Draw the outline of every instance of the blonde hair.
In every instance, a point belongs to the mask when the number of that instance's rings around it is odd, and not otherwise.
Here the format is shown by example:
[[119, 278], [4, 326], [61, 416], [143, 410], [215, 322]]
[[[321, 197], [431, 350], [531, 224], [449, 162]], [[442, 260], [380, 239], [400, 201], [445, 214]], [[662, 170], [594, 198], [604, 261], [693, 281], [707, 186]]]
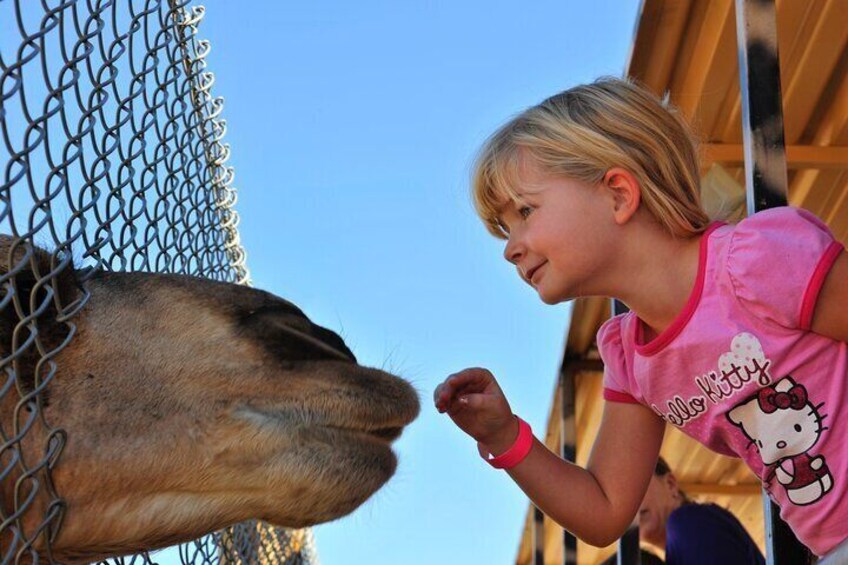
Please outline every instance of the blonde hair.
[[658, 99], [654, 94], [629, 79], [602, 78], [594, 82], [566, 90], [525, 111], [500, 128], [485, 143], [476, 161], [472, 181], [475, 208], [491, 233], [500, 238], [509, 237], [499, 218], [505, 202], [523, 202], [517, 191], [520, 154], [525, 153], [546, 172], [565, 176], [591, 184], [599, 183], [610, 168], [622, 167], [631, 172], [640, 184], [643, 206], [674, 237], [690, 237], [704, 231], [710, 221], [700, 202], [697, 139], [687, 123], [674, 108]]

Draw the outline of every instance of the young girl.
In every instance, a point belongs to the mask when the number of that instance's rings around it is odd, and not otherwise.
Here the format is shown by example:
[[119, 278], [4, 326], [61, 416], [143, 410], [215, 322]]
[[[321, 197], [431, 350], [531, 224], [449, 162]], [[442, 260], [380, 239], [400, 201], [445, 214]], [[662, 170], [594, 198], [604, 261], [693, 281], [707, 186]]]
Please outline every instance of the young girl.
[[472, 186], [477, 210], [491, 233], [508, 241], [503, 255], [548, 305], [583, 296], [607, 296], [619, 298], [632, 311], [605, 322], [596, 339], [605, 365], [603, 419], [586, 469], [563, 461], [532, 436], [528, 426], [514, 414], [491, 372], [474, 367], [449, 376], [433, 393], [436, 407], [476, 440], [482, 457], [506, 471], [541, 510], [584, 541], [602, 547], [615, 541], [633, 520], [652, 475], [667, 422], [720, 453], [743, 458], [764, 485], [799, 539], [820, 556], [831, 551], [848, 537], [848, 322], [848, 255], [822, 222], [804, 210], [785, 208], [764, 211], [733, 225], [710, 222], [699, 202], [699, 169], [693, 137], [682, 118], [647, 91], [624, 80], [606, 79], [565, 91], [522, 113], [490, 137], [477, 162]]

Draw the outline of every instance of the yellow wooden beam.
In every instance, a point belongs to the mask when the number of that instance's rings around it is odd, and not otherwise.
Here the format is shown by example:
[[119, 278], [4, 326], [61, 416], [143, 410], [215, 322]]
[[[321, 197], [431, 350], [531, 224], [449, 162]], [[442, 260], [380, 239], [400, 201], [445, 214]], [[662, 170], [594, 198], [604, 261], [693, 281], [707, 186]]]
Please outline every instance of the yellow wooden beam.
[[760, 484], [743, 483], [745, 484], [730, 485], [711, 483], [699, 483], [679, 482], [678, 484], [680, 489], [689, 495], [720, 495], [741, 496], [758, 495], [762, 492]]
[[[843, 170], [848, 169], [848, 147], [835, 147], [790, 145], [786, 148], [787, 156], [787, 167], [792, 170], [813, 169]], [[742, 167], [744, 163], [743, 148], [742, 144], [705, 144], [703, 148], [708, 161], [715, 162], [727, 167]]]

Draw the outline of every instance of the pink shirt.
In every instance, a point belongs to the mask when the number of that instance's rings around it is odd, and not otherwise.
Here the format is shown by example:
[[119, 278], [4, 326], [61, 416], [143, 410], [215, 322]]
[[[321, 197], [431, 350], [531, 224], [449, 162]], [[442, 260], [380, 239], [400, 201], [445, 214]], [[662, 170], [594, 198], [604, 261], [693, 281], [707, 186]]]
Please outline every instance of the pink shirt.
[[632, 312], [609, 319], [598, 332], [598, 344], [605, 364], [604, 396], [607, 401], [634, 402], [650, 407], [665, 420], [720, 454], [741, 457], [759, 478], [800, 540], [820, 556], [848, 537], [848, 344], [809, 332], [816, 301], [827, 274], [843, 248], [819, 219], [802, 209], [778, 208], [759, 213], [735, 225], [713, 224], [701, 240], [699, 269], [696, 284], [684, 309], [667, 329], [646, 344], [642, 336], [642, 323]]

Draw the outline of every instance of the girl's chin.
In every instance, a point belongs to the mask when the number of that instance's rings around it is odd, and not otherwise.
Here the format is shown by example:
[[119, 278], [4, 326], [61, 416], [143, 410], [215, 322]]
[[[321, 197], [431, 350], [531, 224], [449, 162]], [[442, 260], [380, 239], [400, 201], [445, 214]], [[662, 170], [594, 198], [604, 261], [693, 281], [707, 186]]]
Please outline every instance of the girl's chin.
[[548, 305], [554, 305], [562, 301], [557, 299], [550, 297], [540, 292], [539, 294], [538, 294], [543, 303], [547, 304]]
[[542, 302], [548, 305], [554, 305], [566, 302], [571, 300], [575, 297], [559, 292], [551, 292], [540, 286], [535, 288], [539, 297]]

